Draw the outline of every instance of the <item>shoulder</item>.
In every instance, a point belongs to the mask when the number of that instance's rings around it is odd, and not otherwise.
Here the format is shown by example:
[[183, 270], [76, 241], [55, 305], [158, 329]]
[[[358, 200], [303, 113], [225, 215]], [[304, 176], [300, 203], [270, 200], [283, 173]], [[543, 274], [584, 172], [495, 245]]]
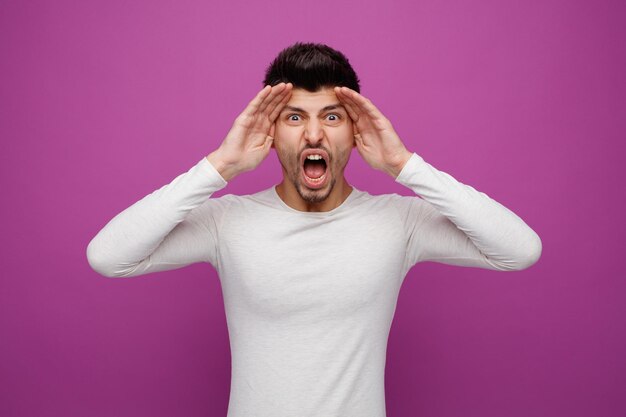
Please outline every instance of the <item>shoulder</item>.
[[368, 201], [372, 208], [380, 211], [383, 207], [394, 212], [399, 217], [402, 222], [413, 221], [426, 218], [437, 212], [436, 208], [430, 203], [416, 195], [401, 195], [394, 192], [389, 194], [375, 195], [368, 195]]
[[359, 198], [362, 203], [366, 203], [375, 206], [385, 206], [399, 208], [407, 208], [415, 204], [419, 204], [424, 201], [415, 195], [411, 196], [406, 196], [395, 193], [381, 194], [373, 194], [363, 191], [359, 191], [360, 196]]
[[260, 205], [269, 205], [273, 203], [272, 192], [272, 188], [270, 188], [251, 194], [238, 195], [236, 194], [225, 194], [219, 197], [211, 198], [207, 199], [203, 204], [207, 209], [222, 211], [230, 211], [244, 208], [257, 207]]
[[374, 213], [387, 217], [391, 216], [396, 217], [404, 218], [414, 202], [415, 199], [420, 199], [416, 197], [403, 196], [396, 193], [378, 194], [371, 194], [365, 191], [358, 191], [358, 195], [354, 198], [353, 203], [354, 206], [361, 210]]

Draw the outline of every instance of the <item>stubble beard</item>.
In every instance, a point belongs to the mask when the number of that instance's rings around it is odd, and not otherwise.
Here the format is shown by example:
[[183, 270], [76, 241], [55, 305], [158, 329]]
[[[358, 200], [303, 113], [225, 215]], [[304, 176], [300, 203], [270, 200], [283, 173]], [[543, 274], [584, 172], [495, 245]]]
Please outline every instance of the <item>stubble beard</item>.
[[[324, 189], [311, 189], [302, 184], [301, 176], [299, 174], [299, 170], [292, 175], [291, 180], [295, 187], [297, 191], [303, 200], [309, 203], [319, 203], [324, 201], [330, 194], [334, 186], [336, 181], [333, 175], [329, 182]], [[330, 168], [331, 167], [327, 167], [327, 175]]]

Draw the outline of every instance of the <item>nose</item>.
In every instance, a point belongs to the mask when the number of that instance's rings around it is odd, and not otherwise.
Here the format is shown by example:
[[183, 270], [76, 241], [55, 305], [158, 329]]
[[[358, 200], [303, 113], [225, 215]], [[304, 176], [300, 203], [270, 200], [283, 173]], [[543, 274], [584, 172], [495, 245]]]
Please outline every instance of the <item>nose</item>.
[[320, 122], [314, 118], [310, 118], [308, 122], [305, 131], [305, 140], [312, 145], [315, 145], [322, 141], [324, 134], [322, 127]]

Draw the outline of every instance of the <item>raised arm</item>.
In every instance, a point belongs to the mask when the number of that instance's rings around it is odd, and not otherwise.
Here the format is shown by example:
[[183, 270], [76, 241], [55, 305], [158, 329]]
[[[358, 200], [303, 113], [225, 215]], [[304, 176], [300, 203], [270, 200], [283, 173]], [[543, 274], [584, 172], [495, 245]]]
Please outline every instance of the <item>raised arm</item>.
[[228, 181], [244, 171], [252, 170], [268, 156], [273, 139], [274, 122], [282, 107], [289, 99], [292, 85], [282, 83], [275, 86], [267, 86], [261, 90], [238, 117], [219, 148], [201, 160], [187, 172], [178, 176], [170, 183], [153, 192], [115, 216], [91, 241], [87, 248], [87, 258], [91, 267], [102, 275], [110, 277], [129, 277], [159, 271], [179, 268], [197, 262], [216, 263], [217, 231], [219, 220], [225, 211], [228, 203], [207, 200], [214, 192], [225, 187]]
[[406, 220], [408, 233], [407, 261], [409, 266], [421, 261], [433, 261], [452, 265], [476, 267], [504, 271], [522, 270], [531, 266], [539, 259], [542, 249], [541, 239], [523, 220], [510, 210], [485, 194], [468, 185], [463, 184], [447, 173], [438, 170], [426, 162], [418, 154], [413, 154], [398, 176], [396, 181], [408, 187], [422, 198], [412, 197], [408, 201]]
[[437, 170], [416, 154], [408, 151], [393, 128], [390, 121], [368, 100], [357, 92], [345, 87], [335, 87], [335, 93], [345, 106], [352, 119], [357, 150], [369, 165], [388, 174], [398, 182], [408, 187], [423, 199], [413, 198], [399, 202], [406, 206], [404, 217], [409, 233], [407, 253], [407, 265], [411, 266], [420, 261], [435, 261], [449, 264], [507, 271], [525, 269], [535, 263], [541, 255], [542, 245], [539, 236], [514, 213], [485, 194], [459, 182], [447, 173]]
[[221, 215], [221, 207], [217, 204], [200, 206], [215, 192], [226, 186], [226, 182], [205, 157], [187, 172], [176, 177], [173, 181], [141, 199], [117, 215], [92, 239], [87, 248], [87, 258], [90, 265], [97, 272], [108, 277], [131, 277], [159, 271], [179, 268], [197, 262], [205, 261], [213, 264], [216, 241], [214, 228], [210, 227], [215, 218]]

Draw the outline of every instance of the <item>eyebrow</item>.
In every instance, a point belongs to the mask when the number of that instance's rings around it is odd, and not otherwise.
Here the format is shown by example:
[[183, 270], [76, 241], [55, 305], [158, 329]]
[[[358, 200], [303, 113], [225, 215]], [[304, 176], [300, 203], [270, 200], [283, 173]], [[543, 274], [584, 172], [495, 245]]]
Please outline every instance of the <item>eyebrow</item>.
[[[340, 103], [337, 103], [326, 106], [319, 111], [318, 115], [325, 112], [329, 110], [337, 109], [339, 108], [345, 111], [346, 111], [345, 107], [341, 104]], [[286, 105], [285, 106], [281, 112], [282, 113], [287, 110], [289, 110], [302, 113], [307, 113], [304, 109], [292, 106]]]

